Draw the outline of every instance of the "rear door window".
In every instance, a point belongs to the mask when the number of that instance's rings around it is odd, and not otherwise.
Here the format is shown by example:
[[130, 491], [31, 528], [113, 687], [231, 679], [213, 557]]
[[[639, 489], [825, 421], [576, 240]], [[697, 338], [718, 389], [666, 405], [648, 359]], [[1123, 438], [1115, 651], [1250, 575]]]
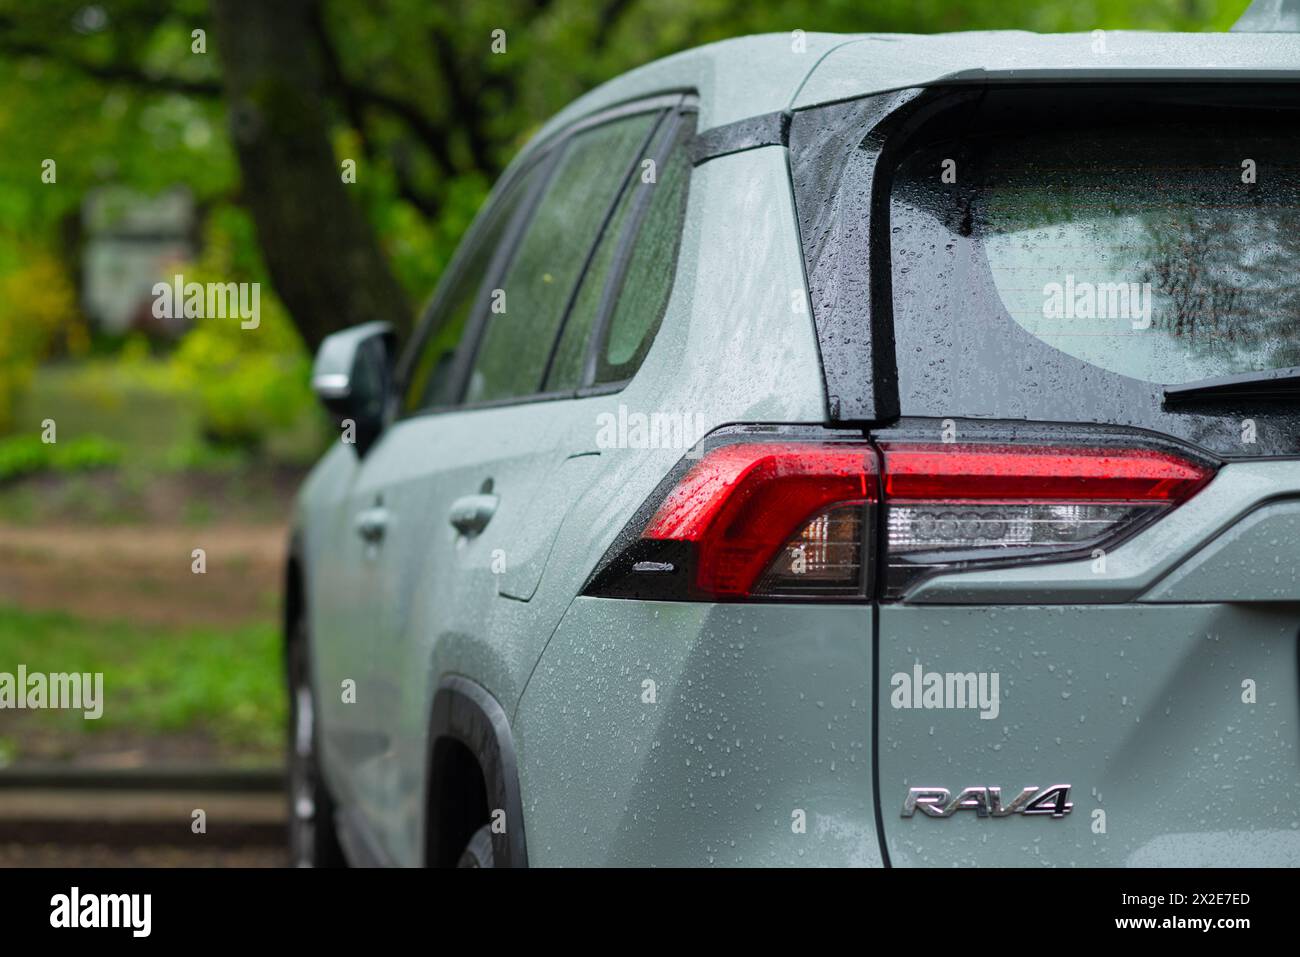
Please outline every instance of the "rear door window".
[[410, 414], [455, 403], [454, 357], [475, 306], [483, 306], [486, 293], [484, 285], [508, 225], [516, 215], [533, 182], [539, 174], [539, 167], [535, 165], [509, 186], [501, 201], [486, 211], [487, 220], [482, 230], [467, 239], [464, 250], [451, 264], [446, 281], [449, 287], [436, 295], [429, 318], [409, 372], [402, 400], [403, 413]]
[[[647, 353], [663, 316], [674, 279], [691, 169], [685, 143], [694, 129], [694, 113], [685, 113], [665, 125], [653, 146], [647, 149], [594, 254], [560, 338], [547, 380], [547, 389], [564, 389], [621, 382], [631, 378]], [[592, 336], [598, 336], [592, 381], [584, 381], [585, 364]], [[601, 323], [601, 308], [606, 309], [608, 318]]]
[[629, 175], [631, 163], [646, 141], [659, 114], [645, 113], [610, 122], [577, 134], [563, 147], [553, 175], [507, 269], [499, 288], [491, 291], [488, 322], [473, 363], [465, 401], [482, 402], [525, 396], [539, 391], [552, 346], [590, 252], [613, 203]]
[[650, 184], [645, 216], [635, 237], [621, 287], [603, 341], [599, 344], [595, 382], [599, 384], [619, 382], [631, 377], [648, 351], [663, 316], [674, 279], [691, 169], [688, 154], [678, 138], [678, 145], [659, 169], [654, 183]]

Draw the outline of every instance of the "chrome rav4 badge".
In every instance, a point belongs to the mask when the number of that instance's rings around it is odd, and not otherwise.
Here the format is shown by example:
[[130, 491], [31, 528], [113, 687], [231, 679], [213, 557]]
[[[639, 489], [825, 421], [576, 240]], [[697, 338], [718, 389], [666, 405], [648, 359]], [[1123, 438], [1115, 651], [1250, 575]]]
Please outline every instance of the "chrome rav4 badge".
[[1059, 820], [1074, 808], [1069, 799], [1070, 784], [1058, 784], [1041, 788], [1031, 786], [1024, 788], [1019, 795], [1007, 805], [1002, 804], [1001, 787], [967, 787], [953, 799], [946, 788], [910, 788], [902, 810], [902, 817], [910, 818], [918, 808], [929, 817], [947, 818], [961, 810], [974, 810], [978, 817], [1007, 817], [1014, 814], [1031, 815], [1048, 815]]

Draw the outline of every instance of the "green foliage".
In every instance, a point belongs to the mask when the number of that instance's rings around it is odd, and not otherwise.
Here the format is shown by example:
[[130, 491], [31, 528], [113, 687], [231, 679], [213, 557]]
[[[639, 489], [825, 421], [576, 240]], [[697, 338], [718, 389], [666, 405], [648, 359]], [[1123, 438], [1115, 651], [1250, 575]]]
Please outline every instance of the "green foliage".
[[[94, 6], [77, 0], [0, 0], [0, 179], [0, 283], [56, 255], [65, 276], [62, 288], [72, 290], [67, 276], [76, 269], [74, 241], [82, 202], [91, 188], [112, 183], [150, 194], [177, 183], [187, 184], [201, 205], [222, 201], [234, 187], [237, 167], [224, 128], [224, 110], [215, 96], [184, 95], [149, 89], [148, 77], [165, 75], [218, 87], [213, 58], [190, 54], [190, 23], [206, 21], [205, 0], [179, 0], [161, 17], [153, 3], [116, 1]], [[19, 280], [27, 289], [51, 289], [50, 300], [77, 312], [76, 299], [48, 283]], [[19, 323], [30, 323], [36, 297], [29, 295], [12, 307], [0, 294], [0, 310], [13, 310]], [[14, 378], [13, 370], [0, 369], [0, 431], [5, 430], [5, 380]], [[53, 160], [54, 183], [42, 181], [46, 160]], [[87, 11], [101, 11], [102, 23]], [[0, 328], [0, 343], [8, 337]]]
[[249, 465], [251, 457], [248, 449], [226, 444], [213, 444], [198, 437], [171, 447], [163, 465], [172, 472], [236, 473]]
[[44, 364], [36, 371], [25, 401], [19, 406], [17, 428], [22, 434], [39, 435], [42, 421], [49, 418], [57, 423], [59, 446], [85, 436], [98, 436], [121, 448], [123, 465], [145, 473], [156, 471], [172, 447], [197, 434], [197, 416], [192, 398], [178, 389], [166, 363], [151, 356], [144, 340], [134, 336], [114, 355]]
[[237, 321], [202, 320], [185, 336], [172, 361], [179, 386], [198, 396], [204, 436], [218, 444], [258, 450], [273, 431], [290, 427], [312, 406], [309, 384], [310, 365], [283, 310], [264, 310], [259, 331], [241, 330]]
[[[348, 0], [320, 0], [320, 29], [303, 22], [321, 62], [336, 157], [357, 161], [355, 195], [375, 226], [395, 275], [415, 303], [427, 297], [499, 170], [542, 123], [569, 101], [605, 80], [658, 57], [732, 36], [769, 32], [930, 32], [991, 29], [1086, 32], [1093, 29], [1224, 30], [1245, 10], [1249, 0], [1086, 0], [1031, 0], [1011, 5], [1002, 0], [769, 0], [634, 0], [627, 2], [500, 0], [451, 4], [396, 0], [379, 5]], [[240, 186], [211, 15], [207, 0], [176, 0], [162, 9], [151, 0], [109, 0], [89, 6], [82, 0], [0, 0], [0, 190], [0, 278], [26, 265], [33, 249], [66, 248], [84, 196], [94, 186], [111, 183], [150, 194], [178, 183], [187, 186], [210, 221], [220, 221], [231, 242], [229, 266], [270, 287], [251, 224], [234, 211]], [[257, 399], [256, 390], [246, 381], [209, 392], [210, 420], [217, 431], [242, 442], [262, 426], [240, 421], [229, 405], [240, 398]], [[21, 383], [22, 370], [0, 371], [0, 429], [6, 414], [4, 378]], [[41, 163], [57, 160], [57, 184], [41, 183]], [[190, 33], [207, 29], [208, 52], [192, 51]], [[493, 33], [505, 31], [505, 52], [492, 52]], [[194, 345], [210, 359], [222, 350]]]
[[0, 278], [0, 435], [13, 428], [18, 403], [29, 386], [36, 364], [59, 346], [76, 351], [84, 350], [86, 339], [84, 327], [78, 321], [74, 292], [60, 262], [48, 254], [33, 251], [22, 265]]
[[[176, 388], [197, 398], [203, 436], [216, 445], [254, 451], [261, 450], [272, 433], [291, 428], [316, 408], [310, 389], [310, 360], [289, 317], [268, 286], [259, 285], [257, 326], [246, 329], [238, 318], [195, 318], [171, 359], [170, 366]], [[234, 241], [241, 217], [230, 215], [211, 224], [205, 258], [197, 267], [183, 271], [186, 281], [205, 282], [248, 281], [247, 265], [235, 265], [237, 245]]]
[[62, 442], [44, 443], [39, 435], [20, 435], [0, 439], [0, 481], [34, 474], [49, 473], [67, 474], [115, 466], [121, 460], [121, 448], [117, 444], [97, 436], [83, 436]]

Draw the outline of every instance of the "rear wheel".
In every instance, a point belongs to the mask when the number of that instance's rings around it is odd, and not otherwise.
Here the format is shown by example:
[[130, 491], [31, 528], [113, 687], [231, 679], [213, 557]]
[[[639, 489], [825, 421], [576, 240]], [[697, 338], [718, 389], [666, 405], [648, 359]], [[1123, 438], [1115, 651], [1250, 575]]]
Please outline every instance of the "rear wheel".
[[288, 752], [289, 841], [292, 866], [301, 867], [337, 867], [346, 865], [334, 825], [334, 805], [320, 772], [317, 747], [316, 710], [310, 676], [306, 622], [297, 622], [288, 650], [289, 703], [290, 709]]
[[495, 866], [490, 825], [485, 824], [472, 835], [458, 862], [458, 867], [467, 868], [491, 868]]

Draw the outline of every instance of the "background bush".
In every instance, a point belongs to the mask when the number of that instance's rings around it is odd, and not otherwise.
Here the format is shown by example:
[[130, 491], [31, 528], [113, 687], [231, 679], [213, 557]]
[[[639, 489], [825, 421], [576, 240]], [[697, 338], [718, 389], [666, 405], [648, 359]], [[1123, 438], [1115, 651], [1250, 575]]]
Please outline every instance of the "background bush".
[[85, 352], [87, 344], [86, 330], [78, 311], [75, 292], [63, 265], [53, 255], [33, 250], [23, 264], [6, 274], [0, 275], [0, 435], [12, 430], [18, 404], [30, 383], [37, 365], [55, 351]]

